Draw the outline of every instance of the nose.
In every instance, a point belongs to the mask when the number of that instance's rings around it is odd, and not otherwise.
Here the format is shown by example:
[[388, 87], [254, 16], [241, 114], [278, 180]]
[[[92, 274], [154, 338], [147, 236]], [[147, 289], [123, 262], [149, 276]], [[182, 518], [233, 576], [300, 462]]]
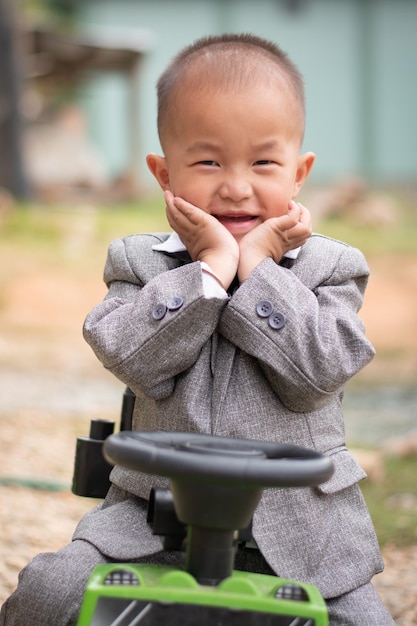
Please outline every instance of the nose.
[[238, 174], [227, 174], [221, 182], [219, 190], [219, 194], [222, 199], [228, 199], [236, 203], [251, 197], [252, 193], [252, 187], [250, 181], [242, 174]]

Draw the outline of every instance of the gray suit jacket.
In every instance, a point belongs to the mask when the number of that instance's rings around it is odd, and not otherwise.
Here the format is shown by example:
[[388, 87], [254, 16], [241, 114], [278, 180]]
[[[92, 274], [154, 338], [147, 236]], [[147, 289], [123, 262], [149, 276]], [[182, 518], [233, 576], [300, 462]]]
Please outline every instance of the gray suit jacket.
[[[373, 356], [374, 351], [364, 334], [364, 327], [358, 316], [369, 274], [363, 255], [346, 244], [315, 234], [303, 245], [297, 260], [280, 265], [266, 258], [228, 299], [204, 297], [200, 264], [151, 250], [153, 244], [166, 240], [168, 234], [133, 235], [111, 243], [104, 274], [109, 290], [105, 300], [88, 315], [84, 328], [85, 338], [103, 364], [138, 395], [133, 427], [142, 430], [193, 431], [298, 444], [332, 456], [336, 469], [332, 478], [318, 488], [266, 490], [254, 518], [253, 533], [260, 549], [274, 570], [280, 575], [316, 584], [325, 597], [335, 597], [369, 581], [383, 567], [372, 523], [357, 484], [365, 475], [345, 447], [344, 423], [341, 405], [344, 386]], [[93, 529], [80, 534], [115, 558], [137, 558], [149, 552], [152, 541], [145, 532], [138, 541], [124, 524], [124, 531], [112, 536], [112, 548], [103, 546], [106, 533]], [[146, 499], [152, 485], [164, 484], [163, 480], [115, 467], [111, 481], [121, 489]], [[183, 304], [158, 318], [154, 308], [179, 296]], [[259, 315], [259, 302], [268, 301], [278, 315], [279, 324]], [[108, 513], [107, 526], [122, 523]]]

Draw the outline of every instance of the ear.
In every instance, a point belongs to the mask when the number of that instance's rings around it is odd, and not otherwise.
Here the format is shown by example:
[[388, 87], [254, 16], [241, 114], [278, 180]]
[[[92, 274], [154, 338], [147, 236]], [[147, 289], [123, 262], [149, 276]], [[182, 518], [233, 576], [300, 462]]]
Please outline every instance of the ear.
[[293, 187], [293, 193], [292, 198], [295, 198], [298, 194], [309, 174], [313, 166], [315, 159], [315, 154], [311, 152], [306, 152], [298, 157], [298, 165]]
[[165, 157], [155, 154], [147, 154], [146, 161], [149, 169], [158, 182], [163, 191], [171, 189], [170, 188], [169, 174], [166, 159]]

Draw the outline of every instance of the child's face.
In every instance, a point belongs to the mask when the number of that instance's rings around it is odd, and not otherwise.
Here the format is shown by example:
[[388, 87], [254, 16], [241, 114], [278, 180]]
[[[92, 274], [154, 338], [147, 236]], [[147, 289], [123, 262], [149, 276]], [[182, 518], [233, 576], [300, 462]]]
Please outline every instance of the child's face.
[[264, 221], [287, 213], [290, 200], [296, 196], [310, 170], [314, 160], [313, 153], [299, 155], [302, 127], [301, 113], [287, 89], [261, 83], [251, 91], [210, 92], [209, 89], [195, 93], [186, 90], [177, 97], [177, 109], [174, 122], [164, 141], [165, 157], [148, 155], [148, 165], [164, 190], [169, 188], [175, 196], [179, 196], [217, 218], [237, 240]]

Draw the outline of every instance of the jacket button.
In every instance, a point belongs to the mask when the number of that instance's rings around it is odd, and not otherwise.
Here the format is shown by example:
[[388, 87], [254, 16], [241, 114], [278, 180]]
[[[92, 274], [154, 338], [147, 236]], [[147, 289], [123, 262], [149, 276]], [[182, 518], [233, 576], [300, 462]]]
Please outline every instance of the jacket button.
[[262, 318], [266, 318], [270, 316], [272, 314], [273, 310], [273, 306], [271, 302], [266, 300], [261, 300], [256, 306], [256, 312], [258, 316]]
[[271, 328], [275, 330], [279, 330], [280, 329], [284, 326], [286, 322], [286, 318], [285, 317], [282, 313], [274, 311], [268, 318], [268, 323]]
[[164, 304], [160, 303], [159, 302], [152, 310], [152, 318], [155, 320], [159, 320], [163, 319], [166, 314], [167, 310], [167, 308]]
[[175, 311], [181, 308], [184, 302], [183, 298], [179, 297], [173, 297], [168, 300], [166, 304], [167, 309], [170, 311]]

